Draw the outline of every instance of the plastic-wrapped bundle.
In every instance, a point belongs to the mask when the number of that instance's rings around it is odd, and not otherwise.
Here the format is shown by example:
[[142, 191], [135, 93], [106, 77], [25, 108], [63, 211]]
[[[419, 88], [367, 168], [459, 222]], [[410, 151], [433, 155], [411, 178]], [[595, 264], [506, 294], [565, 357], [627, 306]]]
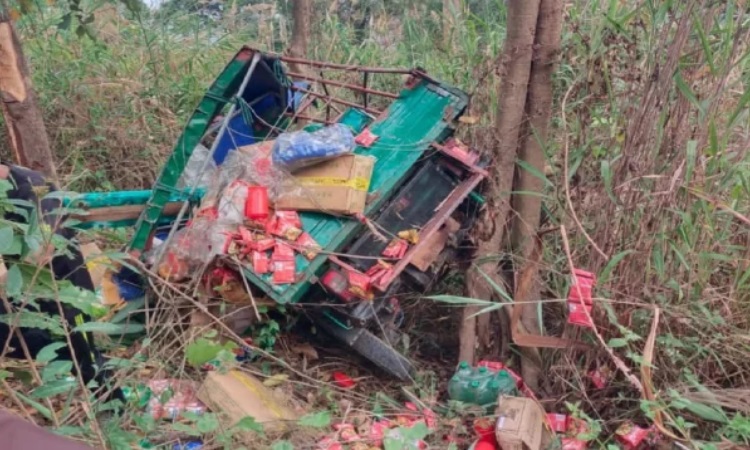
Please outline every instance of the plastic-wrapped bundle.
[[248, 218], [248, 195], [254, 187], [264, 187], [268, 197], [273, 201], [278, 195], [299, 192], [301, 188], [287, 171], [271, 163], [270, 149], [273, 143], [269, 141], [241, 148], [230, 153], [224, 162], [213, 175], [199, 210], [186, 228], [180, 231], [179, 239], [173, 239], [167, 252], [172, 252], [181, 272], [189, 272], [210, 261], [216, 256], [226, 252], [228, 240]]
[[300, 190], [300, 188], [292, 177], [287, 168], [273, 164], [270, 149], [274, 144], [273, 140], [264, 142], [241, 148], [231, 153], [219, 169], [209, 193], [219, 194], [214, 196], [220, 199], [232, 184], [239, 181], [252, 185], [266, 187], [269, 197], [273, 202], [280, 194], [288, 195], [289, 191]]
[[272, 155], [274, 165], [293, 171], [308, 166], [352, 152], [355, 146], [353, 133], [348, 126], [341, 124], [334, 124], [311, 133], [304, 131], [300, 131], [281, 134], [276, 140], [273, 148]]

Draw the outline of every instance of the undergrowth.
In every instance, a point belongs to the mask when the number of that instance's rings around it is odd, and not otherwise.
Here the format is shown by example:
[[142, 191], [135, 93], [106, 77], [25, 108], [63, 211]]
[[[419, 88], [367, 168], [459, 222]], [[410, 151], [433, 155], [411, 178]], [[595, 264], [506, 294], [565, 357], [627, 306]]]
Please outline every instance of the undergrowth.
[[[646, 398], [618, 371], [605, 389], [594, 389], [584, 374], [604, 365], [614, 370], [612, 355], [603, 351], [543, 351], [547, 378], [542, 385], [549, 409], [572, 412], [590, 421], [602, 446], [608, 443], [613, 430], [626, 419], [644, 423], [655, 420], [676, 439], [706, 448], [720, 447], [723, 440], [750, 446], [750, 392], [746, 375], [750, 369], [749, 321], [750, 263], [748, 256], [749, 136], [748, 17], [745, 2], [574, 0], [566, 2], [563, 46], [555, 79], [555, 103], [547, 157], [544, 198], [548, 214], [540, 276], [543, 299], [565, 299], [570, 269], [558, 227], [567, 230], [574, 265], [598, 273], [596, 322], [613, 354], [638, 375], [642, 374], [645, 352], [652, 353], [651, 377], [637, 376], [654, 394]], [[288, 20], [250, 15], [210, 20], [196, 13], [153, 14], [145, 9], [135, 12], [120, 5], [85, 4], [94, 17], [92, 38], [60, 26], [66, 8], [40, 4], [17, 22], [60, 170], [72, 190], [150, 189], [186, 118], [210, 82], [241, 44], [279, 51], [286, 46]], [[318, 3], [311, 58], [372, 66], [416, 66], [473, 94], [469, 113], [478, 120], [461, 131], [465, 139], [489, 154], [497, 137], [492, 134], [499, 95], [500, 61], [504, 32], [504, 1], [471, 2], [471, 12], [461, 20], [449, 45], [442, 41], [440, 7], [429, 2], [376, 3], [365, 35]], [[136, 436], [153, 434], [157, 426], [147, 415], [131, 412], [125, 423], [105, 421], [101, 431], [114, 448], [128, 448]], [[322, 388], [310, 402], [324, 409], [306, 422], [307, 428], [326, 427], [333, 416], [349, 410], [334, 404], [334, 389]], [[553, 335], [564, 329], [564, 303], [552, 301], [540, 307], [540, 328]], [[158, 374], [184, 374], [185, 362], [171, 343], [150, 353], [162, 357]], [[214, 434], [217, 445], [237, 430], [221, 431], [211, 414], [176, 432]], [[130, 354], [128, 373], [154, 369], [152, 359]], [[21, 401], [48, 415], [48, 395]], [[652, 351], [646, 346], [656, 308], [661, 312]], [[381, 396], [354, 396], [347, 401], [381, 405]], [[91, 438], [97, 429], [62, 428], [66, 432]], [[574, 336], [597, 346], [591, 334], [577, 332]], [[244, 423], [241, 431], [261, 431], [256, 423]], [[153, 335], [139, 347], [144, 350], [160, 340]], [[74, 409], [74, 417], [63, 421], [81, 423], [82, 412]], [[438, 394], [422, 385], [415, 387], [431, 398]], [[268, 365], [267, 376], [285, 367]], [[285, 13], [286, 2], [279, 2], [278, 12]]]

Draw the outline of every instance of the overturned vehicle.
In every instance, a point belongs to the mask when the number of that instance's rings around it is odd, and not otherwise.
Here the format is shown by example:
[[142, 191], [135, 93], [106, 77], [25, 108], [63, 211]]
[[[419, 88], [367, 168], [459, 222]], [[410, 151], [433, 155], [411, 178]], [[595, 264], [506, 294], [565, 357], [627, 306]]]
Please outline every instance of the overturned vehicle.
[[[413, 372], [413, 364], [390, 345], [403, 318], [398, 299], [404, 293], [425, 290], [455, 253], [484, 202], [475, 191], [486, 175], [478, 155], [453, 137], [455, 123], [468, 105], [466, 93], [430, 78], [424, 71], [359, 67], [308, 61], [242, 48], [221, 72], [194, 111], [152, 190], [71, 195], [66, 201], [82, 227], [135, 227], [127, 250], [155, 272], [177, 284], [196, 280], [208, 301], [252, 303], [278, 305], [301, 310], [321, 328], [393, 376], [407, 380]], [[125, 269], [113, 277], [125, 301], [143, 294], [144, 285], [137, 274]]]

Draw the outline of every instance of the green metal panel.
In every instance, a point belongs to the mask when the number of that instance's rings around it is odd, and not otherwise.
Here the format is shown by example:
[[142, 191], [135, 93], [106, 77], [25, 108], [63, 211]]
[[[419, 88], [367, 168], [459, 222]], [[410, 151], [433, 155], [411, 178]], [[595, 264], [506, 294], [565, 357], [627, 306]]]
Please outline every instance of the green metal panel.
[[213, 120], [231, 100], [239, 88], [243, 78], [250, 65], [254, 51], [248, 48], [242, 48], [213, 83], [189, 120], [184, 130], [155, 185], [145, 210], [137, 222], [135, 233], [130, 244], [130, 248], [140, 250], [144, 248], [151, 233], [159, 222], [164, 206], [177, 192], [175, 187], [193, 151], [204, 135]]
[[[423, 79], [417, 86], [401, 93], [400, 98], [392, 103], [385, 116], [372, 124], [370, 129], [379, 139], [369, 148], [357, 147], [355, 153], [375, 157], [376, 161], [369, 191], [371, 200], [368, 204], [366, 212], [368, 216], [377, 211], [395, 191], [408, 175], [412, 167], [429, 147], [432, 142], [444, 140], [452, 131], [447, 124], [459, 116], [466, 106], [468, 99], [464, 93]], [[316, 213], [301, 213], [303, 227], [327, 251], [338, 251], [356, 236], [362, 225], [355, 220]], [[296, 260], [298, 272], [302, 273], [302, 282], [290, 285], [272, 285], [268, 276], [259, 277], [249, 269], [244, 271], [246, 277], [279, 303], [297, 302], [309, 289], [311, 279], [318, 274], [326, 260], [326, 255], [321, 255], [311, 262], [298, 255]], [[346, 114], [342, 121], [346, 123], [353, 118]]]

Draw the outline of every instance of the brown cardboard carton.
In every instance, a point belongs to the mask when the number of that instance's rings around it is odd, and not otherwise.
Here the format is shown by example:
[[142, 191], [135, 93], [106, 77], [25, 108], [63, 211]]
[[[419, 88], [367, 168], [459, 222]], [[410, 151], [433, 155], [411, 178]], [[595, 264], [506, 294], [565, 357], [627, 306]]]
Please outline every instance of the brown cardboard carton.
[[106, 272], [110, 263], [109, 258], [106, 257], [96, 243], [88, 243], [80, 245], [82, 256], [83, 256], [90, 274], [94, 287], [97, 288], [101, 287]]
[[500, 396], [497, 412], [499, 416], [495, 431], [498, 442], [503, 450], [541, 450], [543, 442], [547, 442], [549, 438], [545, 425], [545, 412], [537, 402], [530, 398], [510, 397]]
[[349, 214], [363, 213], [365, 209], [368, 190], [375, 161], [375, 158], [358, 155], [346, 155], [305, 168], [294, 173], [294, 186], [290, 187], [290, 192], [281, 195], [277, 200], [275, 205], [277, 209], [287, 209]]
[[197, 397], [215, 413], [223, 413], [228, 420], [228, 426], [234, 425], [243, 418], [248, 416], [252, 417], [268, 431], [280, 430], [285, 428], [288, 422], [296, 420], [297, 416], [291, 409], [259, 380], [248, 373], [232, 370], [225, 374], [214, 371], [210, 372], [198, 392]]

